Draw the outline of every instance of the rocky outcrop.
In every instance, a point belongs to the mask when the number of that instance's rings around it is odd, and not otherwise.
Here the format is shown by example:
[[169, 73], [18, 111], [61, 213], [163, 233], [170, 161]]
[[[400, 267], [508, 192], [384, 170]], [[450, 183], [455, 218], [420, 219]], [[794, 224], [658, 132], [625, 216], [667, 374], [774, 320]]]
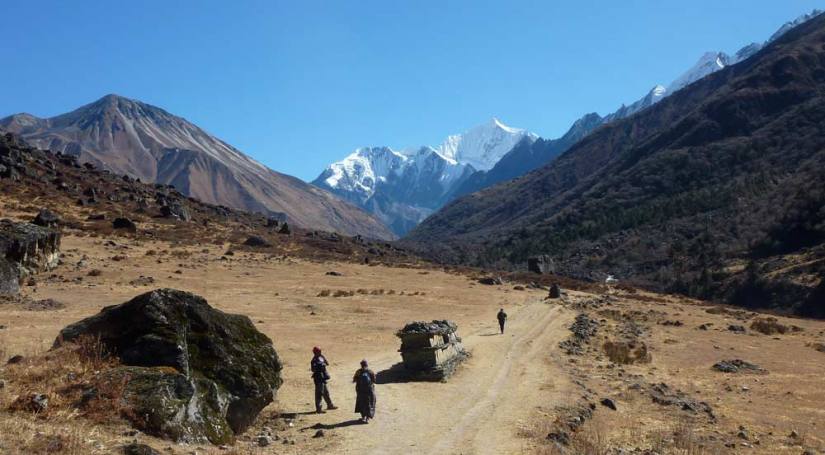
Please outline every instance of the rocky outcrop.
[[125, 400], [134, 412], [133, 425], [148, 433], [178, 441], [226, 443], [248, 428], [262, 409], [273, 401], [275, 393], [282, 383], [280, 374], [282, 365], [270, 339], [255, 328], [247, 316], [224, 313], [211, 307], [203, 298], [190, 293], [169, 289], [160, 289], [139, 296], [121, 305], [106, 307], [98, 314], [63, 328], [54, 346], [86, 336], [98, 337], [108, 351], [117, 355], [123, 365], [107, 373], [113, 380], [125, 382]]
[[12, 294], [17, 292], [19, 288], [19, 280], [23, 277], [35, 273], [52, 269], [58, 264], [61, 235], [58, 231], [29, 223], [18, 223], [8, 220], [0, 220], [0, 293]]
[[182, 221], [187, 222], [191, 221], [192, 217], [190, 212], [188, 208], [184, 205], [178, 202], [171, 202], [161, 206], [159, 210], [162, 217], [174, 219]]
[[528, 269], [529, 271], [540, 274], [553, 273], [555, 269], [553, 261], [548, 255], [542, 255], [538, 256], [529, 257], [527, 261]]

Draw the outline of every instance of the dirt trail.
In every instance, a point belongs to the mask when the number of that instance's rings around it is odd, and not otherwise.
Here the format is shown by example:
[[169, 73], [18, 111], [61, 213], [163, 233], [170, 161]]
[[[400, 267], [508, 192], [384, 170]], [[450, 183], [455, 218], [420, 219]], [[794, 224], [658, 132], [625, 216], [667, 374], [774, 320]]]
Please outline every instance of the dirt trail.
[[[517, 311], [511, 312], [505, 334], [500, 336], [494, 324], [468, 334], [459, 332], [472, 356], [447, 383], [424, 383], [414, 382], [381, 384], [377, 385], [378, 407], [376, 419], [368, 425], [357, 425], [349, 405], [355, 401], [352, 387], [339, 391], [338, 403], [342, 409], [317, 418], [325, 427], [342, 436], [342, 446], [335, 447], [337, 453], [406, 453], [432, 451], [445, 454], [520, 453], [526, 440], [517, 436], [519, 428], [527, 424], [536, 407], [562, 401], [570, 387], [566, 375], [550, 362], [550, 353], [567, 334], [567, 328], [573, 315], [562, 308], [533, 299], [527, 302]], [[397, 353], [372, 360], [372, 366], [377, 373], [389, 368], [400, 359]]]

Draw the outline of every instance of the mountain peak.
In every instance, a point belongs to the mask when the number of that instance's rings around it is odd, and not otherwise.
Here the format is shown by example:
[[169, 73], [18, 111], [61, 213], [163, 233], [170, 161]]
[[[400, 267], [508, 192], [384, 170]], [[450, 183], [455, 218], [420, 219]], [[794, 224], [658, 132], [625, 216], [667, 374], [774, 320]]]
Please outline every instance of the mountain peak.
[[509, 127], [493, 116], [490, 121], [475, 127], [464, 133], [450, 136], [436, 149], [440, 155], [456, 161], [459, 163], [471, 165], [475, 170], [489, 170], [509, 151], [524, 138], [534, 141], [539, 137], [523, 129]]
[[476, 128], [486, 128], [502, 130], [508, 133], [513, 134], [520, 134], [525, 132], [525, 130], [517, 128], [511, 127], [505, 124], [496, 117], [492, 117], [487, 123]]

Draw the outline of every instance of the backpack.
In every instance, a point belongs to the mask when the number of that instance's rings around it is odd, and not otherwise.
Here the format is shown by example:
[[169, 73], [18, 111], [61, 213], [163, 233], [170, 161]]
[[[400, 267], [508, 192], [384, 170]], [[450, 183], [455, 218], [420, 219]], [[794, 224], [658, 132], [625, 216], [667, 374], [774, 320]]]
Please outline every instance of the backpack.
[[372, 384], [372, 380], [370, 375], [368, 371], [365, 370], [358, 374], [356, 385], [357, 390], [364, 391], [368, 390]]

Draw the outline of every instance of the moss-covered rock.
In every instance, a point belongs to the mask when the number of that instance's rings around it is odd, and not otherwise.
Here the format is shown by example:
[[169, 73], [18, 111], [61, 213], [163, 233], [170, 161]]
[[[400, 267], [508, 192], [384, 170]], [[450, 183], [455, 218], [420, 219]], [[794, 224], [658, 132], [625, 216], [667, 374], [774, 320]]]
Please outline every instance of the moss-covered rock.
[[135, 425], [147, 432], [177, 440], [194, 441], [227, 442], [250, 425], [262, 409], [274, 399], [274, 394], [282, 382], [280, 375], [282, 365], [268, 337], [257, 330], [247, 316], [228, 314], [214, 309], [202, 298], [190, 293], [169, 289], [160, 289], [139, 296], [123, 304], [104, 308], [99, 314], [70, 325], [62, 330], [55, 345], [87, 335], [99, 338], [109, 351], [117, 355], [125, 366], [108, 373], [123, 378], [127, 384], [124, 398], [133, 412], [129, 413]]

